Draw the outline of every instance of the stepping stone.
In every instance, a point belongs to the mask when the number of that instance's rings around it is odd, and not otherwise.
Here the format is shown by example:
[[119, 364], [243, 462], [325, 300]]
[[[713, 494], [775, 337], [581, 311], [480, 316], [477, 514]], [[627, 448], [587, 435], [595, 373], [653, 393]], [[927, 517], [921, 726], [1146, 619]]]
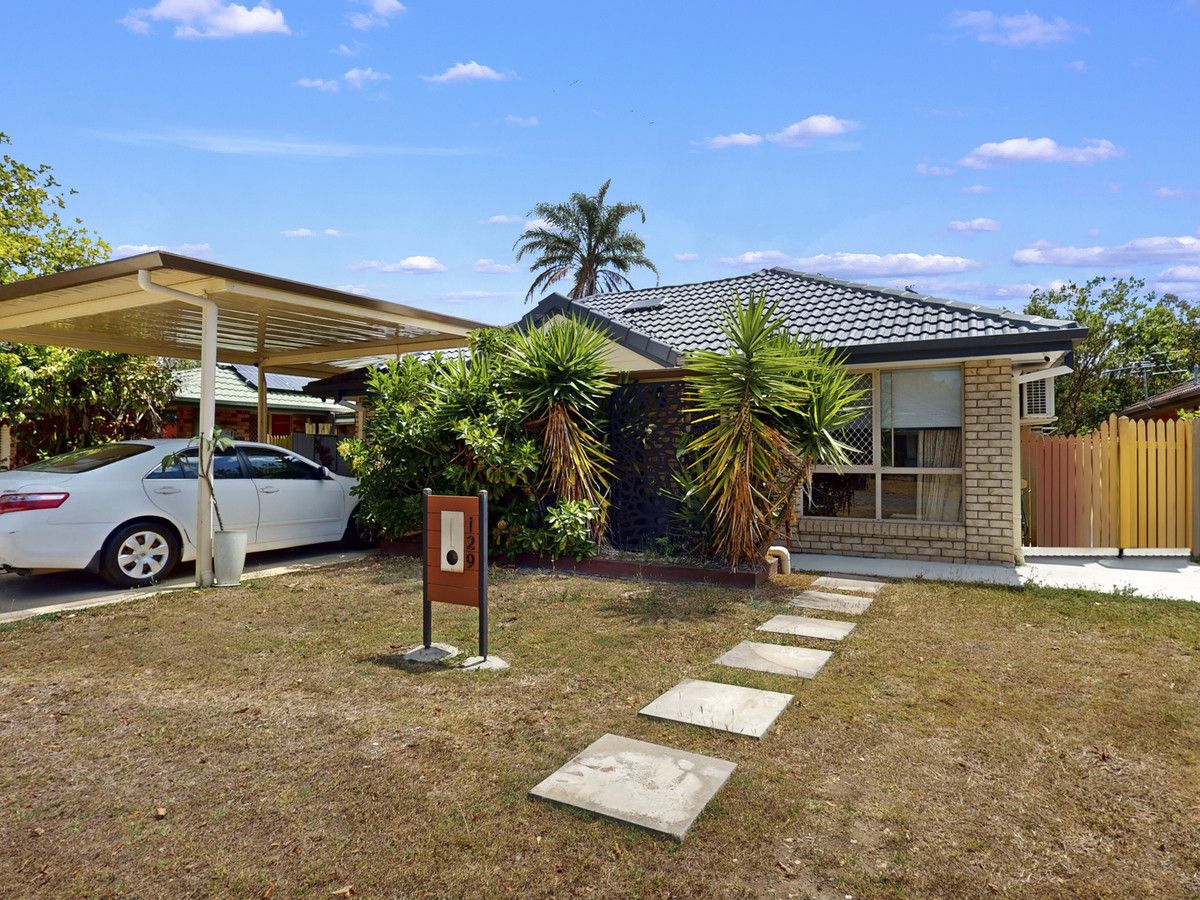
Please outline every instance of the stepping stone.
[[685, 679], [640, 710], [640, 714], [653, 718], [686, 723], [758, 738], [762, 737], [794, 697], [785, 693], [755, 689], [702, 680]]
[[834, 593], [807, 590], [788, 601], [791, 606], [846, 614], [857, 615], [863, 613], [870, 607], [872, 601], [867, 598]]
[[736, 767], [732, 762], [606, 733], [530, 791], [532, 796], [586, 810], [681, 840], [706, 805], [725, 783]]
[[875, 580], [838, 576], [821, 576], [811, 583], [812, 588], [837, 592], [842, 591], [865, 594], [877, 595], [887, 583]]
[[834, 620], [790, 615], [777, 615], [756, 629], [761, 631], [827, 640], [840, 641], [851, 633], [856, 627], [855, 623], [843, 622]]
[[748, 641], [743, 641], [714, 661], [718, 664], [733, 667], [806, 678], [814, 678], [832, 655], [831, 651]]

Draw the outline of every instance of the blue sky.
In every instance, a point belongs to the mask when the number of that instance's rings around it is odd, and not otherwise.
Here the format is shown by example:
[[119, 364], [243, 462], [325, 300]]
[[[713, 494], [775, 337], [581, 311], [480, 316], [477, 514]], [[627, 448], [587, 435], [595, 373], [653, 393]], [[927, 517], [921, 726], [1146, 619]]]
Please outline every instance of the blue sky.
[[1137, 273], [1156, 286], [1200, 300], [1200, 105], [1197, 101], [1200, 4], [1181, 0], [1150, 4], [1044, 3], [1007, 6], [875, 3], [459, 3], [422, 0], [244, 0], [164, 0], [145, 4], [46, 1], [8, 8], [0, 80], [8, 88], [0, 122], [19, 160], [52, 163], [61, 181], [79, 190], [72, 209], [123, 253], [156, 245], [278, 275], [349, 289], [495, 323], [520, 316], [531, 275], [514, 261], [512, 247], [533, 205], [613, 180], [611, 197], [643, 203], [648, 221], [639, 228], [665, 283], [717, 278], [776, 264], [1018, 309], [1033, 286], [1109, 273]]

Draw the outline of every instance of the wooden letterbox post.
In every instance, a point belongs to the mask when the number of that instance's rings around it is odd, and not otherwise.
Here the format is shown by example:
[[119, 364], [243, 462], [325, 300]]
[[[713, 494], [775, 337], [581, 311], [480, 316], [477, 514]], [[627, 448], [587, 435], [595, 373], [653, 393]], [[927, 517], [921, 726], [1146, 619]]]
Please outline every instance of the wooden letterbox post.
[[423, 644], [428, 649], [432, 641], [432, 602], [441, 602], [476, 607], [479, 611], [479, 655], [486, 660], [488, 656], [488, 559], [487, 492], [482, 490], [476, 497], [435, 495], [427, 488], [422, 493], [423, 627]]

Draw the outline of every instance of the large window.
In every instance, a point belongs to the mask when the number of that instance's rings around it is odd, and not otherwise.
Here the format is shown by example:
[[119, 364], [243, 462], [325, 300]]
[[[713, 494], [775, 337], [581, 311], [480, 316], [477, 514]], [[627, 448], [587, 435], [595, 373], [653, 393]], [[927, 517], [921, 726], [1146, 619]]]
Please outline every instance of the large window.
[[960, 367], [883, 371], [863, 375], [864, 385], [871, 390], [860, 415], [845, 430], [840, 438], [851, 447], [850, 463], [839, 473], [826, 466], [816, 466], [812, 490], [803, 507], [805, 516], [920, 522], [961, 523], [962, 517], [962, 376]]

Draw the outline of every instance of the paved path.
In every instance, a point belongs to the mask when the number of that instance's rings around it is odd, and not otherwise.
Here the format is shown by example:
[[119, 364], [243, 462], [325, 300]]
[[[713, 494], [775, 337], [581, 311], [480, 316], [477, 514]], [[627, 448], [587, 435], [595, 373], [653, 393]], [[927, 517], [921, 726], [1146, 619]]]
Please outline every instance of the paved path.
[[[188, 562], [181, 565], [170, 579], [156, 587], [130, 590], [112, 588], [101, 577], [79, 572], [66, 572], [46, 575], [24, 576], [0, 573], [0, 623], [57, 611], [80, 609], [92, 606], [110, 604], [175, 589], [190, 587], [194, 582], [194, 565]], [[369, 551], [348, 551], [336, 544], [324, 544], [248, 555], [245, 573], [247, 577], [260, 577], [362, 559]]]

